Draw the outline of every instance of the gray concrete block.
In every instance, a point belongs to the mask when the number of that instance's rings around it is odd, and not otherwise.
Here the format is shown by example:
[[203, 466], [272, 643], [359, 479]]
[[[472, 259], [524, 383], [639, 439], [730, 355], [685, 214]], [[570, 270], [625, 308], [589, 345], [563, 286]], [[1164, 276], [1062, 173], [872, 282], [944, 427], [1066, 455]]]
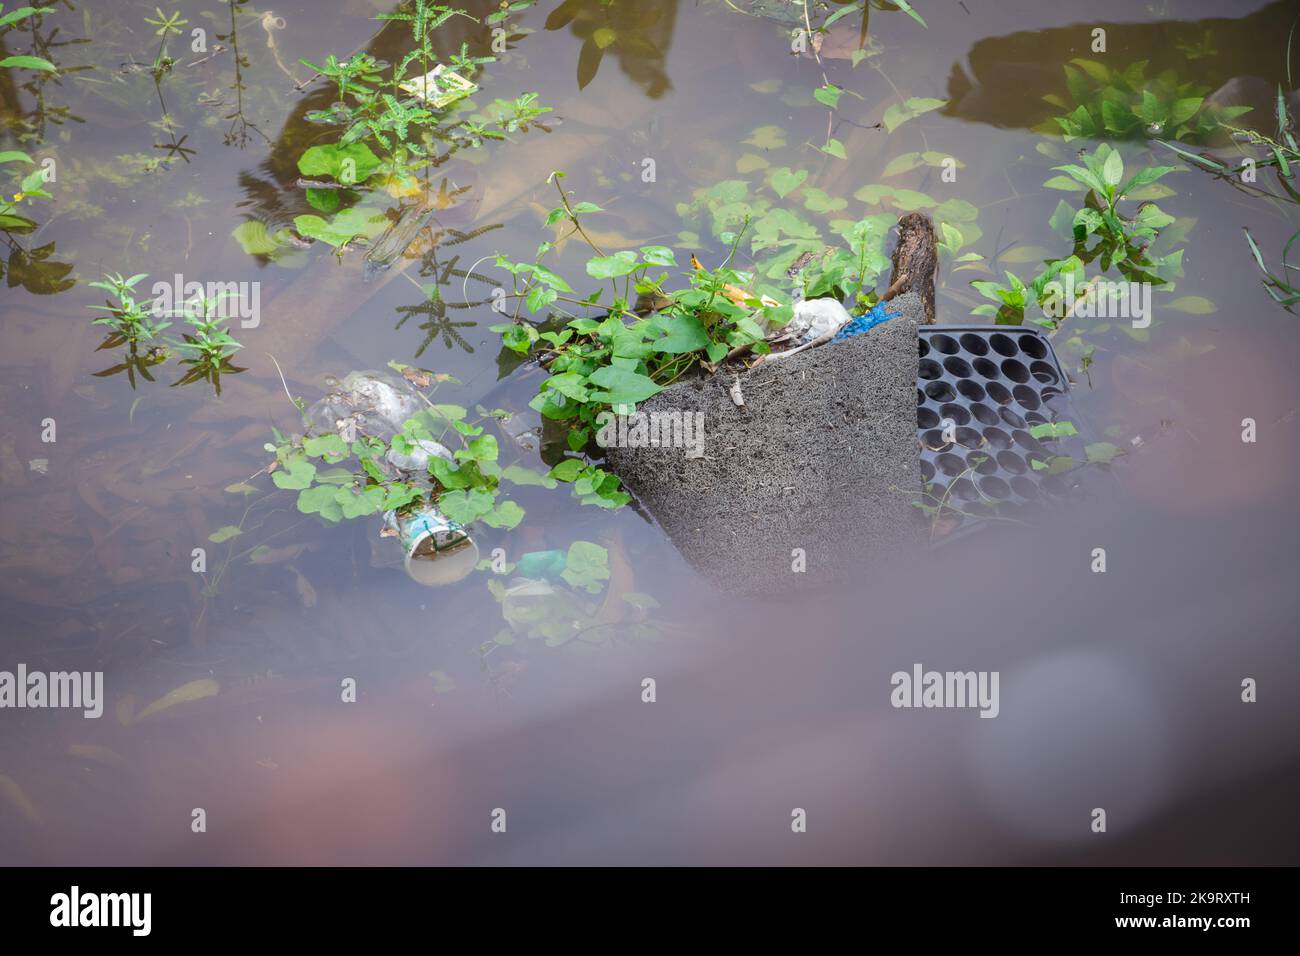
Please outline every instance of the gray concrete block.
[[[704, 416], [704, 455], [690, 459], [682, 447], [608, 448], [609, 464], [687, 559], [720, 589], [738, 593], [787, 592], [854, 578], [873, 563], [924, 541], [925, 521], [913, 504], [919, 497], [920, 479], [916, 428], [917, 326], [924, 313], [920, 296], [910, 292], [891, 302], [891, 310], [903, 313], [863, 335], [763, 365], [739, 376], [746, 407], [736, 407], [728, 392], [734, 372], [676, 384], [639, 406], [639, 412], [701, 412]], [[807, 574], [791, 573], [793, 548], [806, 550]]]

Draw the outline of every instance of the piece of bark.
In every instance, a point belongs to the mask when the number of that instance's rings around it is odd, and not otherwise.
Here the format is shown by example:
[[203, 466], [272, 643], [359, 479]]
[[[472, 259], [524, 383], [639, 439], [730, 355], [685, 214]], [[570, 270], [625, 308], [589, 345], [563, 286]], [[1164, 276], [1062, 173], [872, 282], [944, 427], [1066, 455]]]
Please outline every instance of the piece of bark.
[[935, 324], [935, 279], [938, 263], [938, 258], [933, 224], [927, 215], [919, 213], [910, 213], [899, 220], [898, 240], [893, 255], [893, 274], [890, 289], [894, 296], [910, 291], [916, 291], [922, 300], [926, 324]]

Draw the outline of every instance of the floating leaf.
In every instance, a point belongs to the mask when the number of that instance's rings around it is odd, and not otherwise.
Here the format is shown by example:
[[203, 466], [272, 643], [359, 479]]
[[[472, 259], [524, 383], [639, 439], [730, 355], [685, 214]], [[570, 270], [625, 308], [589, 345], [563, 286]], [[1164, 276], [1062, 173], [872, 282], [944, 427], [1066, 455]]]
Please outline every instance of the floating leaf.
[[17, 782], [7, 775], [0, 774], [0, 797], [4, 798], [19, 811], [22, 816], [31, 824], [38, 826], [42, 824], [42, 818], [37, 808]]
[[1036, 439], [1070, 437], [1079, 434], [1071, 422], [1059, 422], [1053, 423], [1049, 422], [1035, 425], [1030, 428], [1030, 435]]
[[946, 100], [931, 98], [911, 97], [902, 104], [892, 104], [886, 111], [883, 118], [887, 131], [892, 133], [897, 127], [910, 120], [925, 113], [942, 107], [948, 104]]
[[217, 695], [219, 691], [219, 685], [214, 679], [204, 678], [186, 683], [151, 703], [135, 716], [130, 722], [134, 723], [179, 704], [191, 702]]
[[57, 68], [50, 62], [42, 58], [28, 55], [17, 55], [0, 59], [0, 69], [7, 68], [16, 68], [31, 69], [46, 72], [58, 72]]
[[73, 756], [88, 760], [108, 766], [121, 767], [125, 765], [125, 759], [109, 748], [96, 745], [73, 744], [68, 746], [68, 753]]
[[364, 182], [380, 164], [380, 160], [365, 143], [353, 143], [348, 145], [328, 144], [313, 146], [306, 150], [298, 161], [299, 171], [306, 177], [327, 176], [342, 184], [347, 185]]
[[1086, 445], [1085, 449], [1088, 461], [1094, 464], [1109, 464], [1119, 455], [1123, 453], [1119, 447], [1109, 442], [1099, 442]]
[[[549, 488], [556, 488], [557, 481], [548, 475], [513, 463], [505, 468], [502, 473], [501, 478], [520, 486], [539, 486]], [[567, 459], [572, 462], [578, 459]]]
[[344, 457], [348, 454], [348, 448], [339, 435], [335, 434], [329, 434], [321, 436], [304, 439], [303, 447], [306, 454], [313, 457], [321, 457], [330, 456], [336, 459]]
[[807, 179], [808, 174], [806, 170], [792, 170], [788, 167], [781, 167], [773, 171], [770, 181], [772, 187], [782, 199], [799, 186]]
[[295, 457], [286, 462], [284, 468], [278, 469], [272, 473], [272, 481], [278, 488], [293, 490], [308, 488], [316, 474], [316, 466], [300, 457]]
[[830, 138], [823, 147], [819, 147], [821, 151], [827, 154], [843, 160], [847, 160], [847, 154], [844, 146], [838, 139]]
[[566, 557], [566, 565], [562, 575], [566, 582], [576, 588], [581, 587], [592, 593], [598, 593], [602, 590], [603, 584], [610, 576], [608, 550], [600, 545], [586, 541], [575, 541], [570, 545]]
[[577, 458], [566, 458], [555, 465], [547, 475], [561, 481], [572, 482], [581, 474], [585, 466], [582, 460]]
[[272, 257], [282, 249], [281, 245], [269, 234], [265, 224], [258, 220], [247, 220], [232, 231], [232, 237], [236, 239], [244, 253], [251, 256]]
[[780, 148], [786, 145], [785, 131], [779, 126], [773, 125], [766, 125], [757, 128], [752, 131], [749, 138], [743, 141], [746, 144], [767, 150]]
[[833, 84], [828, 84], [813, 91], [813, 95], [816, 100], [831, 109], [835, 109], [844, 91]]
[[1167, 308], [1198, 315], [1209, 314], [1216, 312], [1217, 308], [1213, 302], [1207, 298], [1199, 296], [1182, 296], [1167, 304]]
[[343, 516], [342, 509], [337, 500], [337, 487], [325, 484], [309, 488], [300, 492], [297, 501], [297, 509], [304, 514], [318, 514], [325, 519], [336, 522], [341, 520]]
[[522, 520], [525, 514], [525, 510], [512, 500], [506, 500], [496, 504], [494, 508], [487, 514], [483, 518], [484, 523], [492, 527], [510, 530], [516, 527]]
[[438, 507], [446, 517], [463, 525], [467, 525], [492, 511], [494, 504], [494, 494], [483, 488], [473, 488], [466, 490], [456, 490], [445, 492], [438, 498]]

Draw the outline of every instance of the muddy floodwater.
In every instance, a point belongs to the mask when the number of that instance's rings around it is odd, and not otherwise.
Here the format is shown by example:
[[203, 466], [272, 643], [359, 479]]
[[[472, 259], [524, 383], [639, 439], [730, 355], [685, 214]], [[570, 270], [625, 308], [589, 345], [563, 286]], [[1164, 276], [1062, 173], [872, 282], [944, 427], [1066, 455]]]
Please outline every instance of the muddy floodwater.
[[[1300, 110], [1297, 2], [914, 0], [911, 4], [718, 0], [470, 2], [430, 33], [435, 59], [472, 78], [430, 141], [392, 124], [361, 153], [340, 150], [338, 64], [365, 53], [388, 70], [413, 49], [411, 5], [377, 0], [58, 2], [0, 32], [0, 639], [0, 864], [1003, 863], [1284, 864], [1300, 853], [1300, 654], [1296, 640], [1300, 470], [1300, 276], [1286, 260], [1300, 224], [1292, 119]], [[889, 286], [889, 223], [918, 210], [934, 220], [939, 241], [938, 324], [1025, 323], [1051, 335], [1087, 452], [1034, 459], [1034, 471], [1088, 470], [1088, 494], [1012, 516], [972, 501], [980, 526], [955, 534], [943, 508], [917, 501], [918, 542], [883, 565], [781, 593], [738, 596], [705, 579], [643, 508], [545, 477], [574, 447], [538, 410], [539, 356], [503, 346], [502, 328], [549, 331], [611, 307], [597, 254], [663, 247], [672, 290], [700, 263], [745, 272], [751, 294], [789, 305], [801, 256], [844, 244], [855, 222], [873, 221], [883, 254], [862, 294]], [[500, 492], [515, 504], [470, 525], [479, 567], [434, 587], [412, 578], [377, 506], [355, 517], [305, 505], [293, 460], [303, 414], [355, 370], [378, 370], [479, 422], [500, 446], [496, 463], [534, 476]], [[1142, 229], [1132, 315], [1071, 314], [1058, 322], [1014, 291], [1110, 228]], [[133, 345], [106, 324], [104, 275], [138, 276], [138, 300], [226, 297], [233, 350], [215, 375], [191, 363], [184, 318]], [[892, 675], [914, 669], [998, 674], [996, 711], [898, 706]], [[529, 630], [506, 597], [537, 552], [557, 552], [565, 574], [535, 586], [577, 610]], [[1109, 215], [1068, 172], [1109, 149], [1122, 157], [1124, 177], [1165, 165]], [[82, 673], [93, 707], [18, 706], [19, 673]], [[506, 263], [534, 263], [542, 242], [559, 298], [525, 303]], [[402, 178], [380, 164], [403, 129], [431, 158]], [[1128, 282], [1119, 258], [1097, 257], [1079, 275]], [[577, 235], [555, 206], [594, 203]], [[575, 303], [603, 286], [596, 308]]]

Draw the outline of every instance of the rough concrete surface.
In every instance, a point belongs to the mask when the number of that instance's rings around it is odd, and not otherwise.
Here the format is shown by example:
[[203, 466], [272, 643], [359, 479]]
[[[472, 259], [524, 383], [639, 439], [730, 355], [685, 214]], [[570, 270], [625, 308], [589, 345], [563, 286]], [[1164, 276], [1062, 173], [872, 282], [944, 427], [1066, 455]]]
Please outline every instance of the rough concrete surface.
[[[609, 464], [691, 564], [722, 590], [743, 593], [791, 592], [858, 577], [873, 564], [923, 539], [924, 520], [912, 503], [918, 499], [920, 483], [916, 426], [917, 326], [925, 311], [920, 295], [909, 292], [891, 302], [890, 310], [903, 313], [862, 335], [763, 365], [739, 376], [746, 407], [737, 407], [727, 391], [737, 377], [731, 372], [677, 384], [638, 406], [640, 412], [675, 411], [704, 413], [704, 457], [690, 458], [682, 447], [609, 448]], [[802, 575], [791, 571], [795, 547], [806, 551], [807, 571]]]

